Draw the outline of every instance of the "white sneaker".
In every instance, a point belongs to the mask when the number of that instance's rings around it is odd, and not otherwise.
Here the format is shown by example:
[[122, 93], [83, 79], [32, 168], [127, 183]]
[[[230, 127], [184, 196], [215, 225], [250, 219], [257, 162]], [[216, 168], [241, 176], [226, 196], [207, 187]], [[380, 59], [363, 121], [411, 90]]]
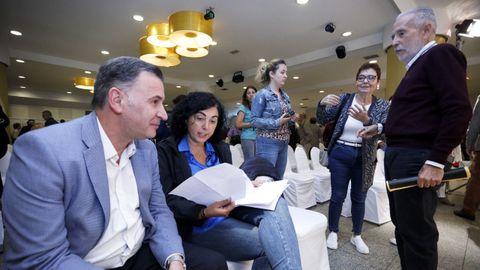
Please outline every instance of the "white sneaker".
[[363, 254], [369, 254], [369, 249], [368, 247], [363, 240], [360, 235], [356, 235], [358, 236], [352, 236], [351, 239], [351, 243], [355, 246], [357, 251]]
[[330, 232], [328, 236], [326, 241], [327, 245], [328, 248], [331, 249], [336, 250], [338, 247], [337, 237], [337, 233], [333, 232]]
[[389, 241], [391, 244], [396, 246], [397, 244], [396, 238], [394, 237], [393, 237], [389, 239]]

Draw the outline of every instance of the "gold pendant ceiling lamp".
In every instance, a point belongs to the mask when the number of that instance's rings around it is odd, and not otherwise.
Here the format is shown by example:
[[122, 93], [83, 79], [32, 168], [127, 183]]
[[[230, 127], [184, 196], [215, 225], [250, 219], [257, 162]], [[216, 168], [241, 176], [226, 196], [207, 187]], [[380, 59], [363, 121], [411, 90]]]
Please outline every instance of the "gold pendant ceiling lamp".
[[169, 16], [169, 25], [170, 33], [169, 37], [178, 47], [193, 48], [200, 48], [209, 46], [212, 42], [213, 24], [213, 20], [205, 20], [203, 13], [194, 11], [179, 11]]
[[175, 66], [181, 63], [179, 54], [175, 53], [175, 48], [166, 48], [158, 46], [155, 46], [149, 43], [146, 36], [139, 39], [140, 47], [140, 59], [151, 64], [158, 66], [166, 67], [170, 67]]
[[177, 46], [175, 50], [177, 54], [178, 54], [185, 57], [196, 58], [204, 57], [204, 56], [208, 55], [208, 47], [193, 48], [189, 48]]
[[77, 77], [74, 82], [74, 86], [77, 88], [85, 90], [93, 90], [94, 88], [94, 84], [95, 80], [93, 78], [85, 77]]
[[147, 39], [149, 43], [153, 45], [167, 48], [171, 48], [176, 46], [176, 44], [171, 41], [169, 37], [169, 27], [168, 23], [154, 23], [147, 26], [147, 34], [148, 38]]

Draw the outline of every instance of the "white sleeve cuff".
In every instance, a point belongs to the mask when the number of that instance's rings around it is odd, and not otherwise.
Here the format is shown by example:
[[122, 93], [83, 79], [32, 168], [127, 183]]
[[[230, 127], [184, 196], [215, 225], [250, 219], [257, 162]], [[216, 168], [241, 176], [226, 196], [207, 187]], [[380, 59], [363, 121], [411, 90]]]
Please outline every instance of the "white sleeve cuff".
[[425, 164], [429, 165], [442, 169], [444, 169], [445, 166], [444, 165], [433, 161], [428, 160], [424, 162], [426, 163]]
[[381, 123], [377, 123], [377, 126], [378, 134], [381, 134], [383, 131], [383, 125]]

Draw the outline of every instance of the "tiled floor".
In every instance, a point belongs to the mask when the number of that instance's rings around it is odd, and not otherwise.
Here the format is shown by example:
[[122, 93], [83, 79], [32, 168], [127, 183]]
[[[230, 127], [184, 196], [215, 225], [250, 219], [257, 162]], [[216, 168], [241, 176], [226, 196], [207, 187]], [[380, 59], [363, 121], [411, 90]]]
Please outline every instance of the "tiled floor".
[[[453, 214], [453, 209], [459, 209], [463, 201], [464, 190], [460, 190], [449, 195], [449, 199], [457, 205], [453, 207], [444, 205], [439, 203], [435, 217], [440, 234], [438, 243], [439, 257], [438, 269], [453, 270], [476, 270], [480, 269], [480, 212], [477, 212], [477, 222], [472, 222], [458, 217]], [[401, 269], [396, 247], [389, 243], [389, 238], [393, 237], [394, 226], [391, 222], [378, 226], [368, 222], [364, 222], [364, 230], [362, 237], [370, 249], [370, 255], [363, 255], [357, 252], [349, 240], [351, 235], [352, 222], [350, 218], [341, 217], [340, 224], [339, 241], [338, 239], [339, 246], [337, 250], [328, 250], [330, 263], [330, 268], [335, 270], [350, 269], [364, 270], [383, 269]], [[320, 212], [327, 215], [328, 211], [328, 202], [318, 205], [310, 209]]]

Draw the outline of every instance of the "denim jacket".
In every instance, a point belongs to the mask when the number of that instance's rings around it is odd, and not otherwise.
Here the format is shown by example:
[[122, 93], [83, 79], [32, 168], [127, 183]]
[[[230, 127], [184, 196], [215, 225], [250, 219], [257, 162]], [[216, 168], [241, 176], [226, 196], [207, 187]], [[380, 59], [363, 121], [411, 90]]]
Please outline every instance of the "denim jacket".
[[[280, 102], [276, 94], [271, 89], [268, 85], [259, 91], [255, 96], [252, 105], [251, 113], [252, 121], [252, 125], [256, 128], [260, 130], [277, 130], [280, 126], [280, 118], [283, 113], [281, 107]], [[289, 97], [283, 90], [280, 90], [283, 99], [286, 103], [288, 107], [288, 112], [292, 115], [294, 112], [291, 107]]]

